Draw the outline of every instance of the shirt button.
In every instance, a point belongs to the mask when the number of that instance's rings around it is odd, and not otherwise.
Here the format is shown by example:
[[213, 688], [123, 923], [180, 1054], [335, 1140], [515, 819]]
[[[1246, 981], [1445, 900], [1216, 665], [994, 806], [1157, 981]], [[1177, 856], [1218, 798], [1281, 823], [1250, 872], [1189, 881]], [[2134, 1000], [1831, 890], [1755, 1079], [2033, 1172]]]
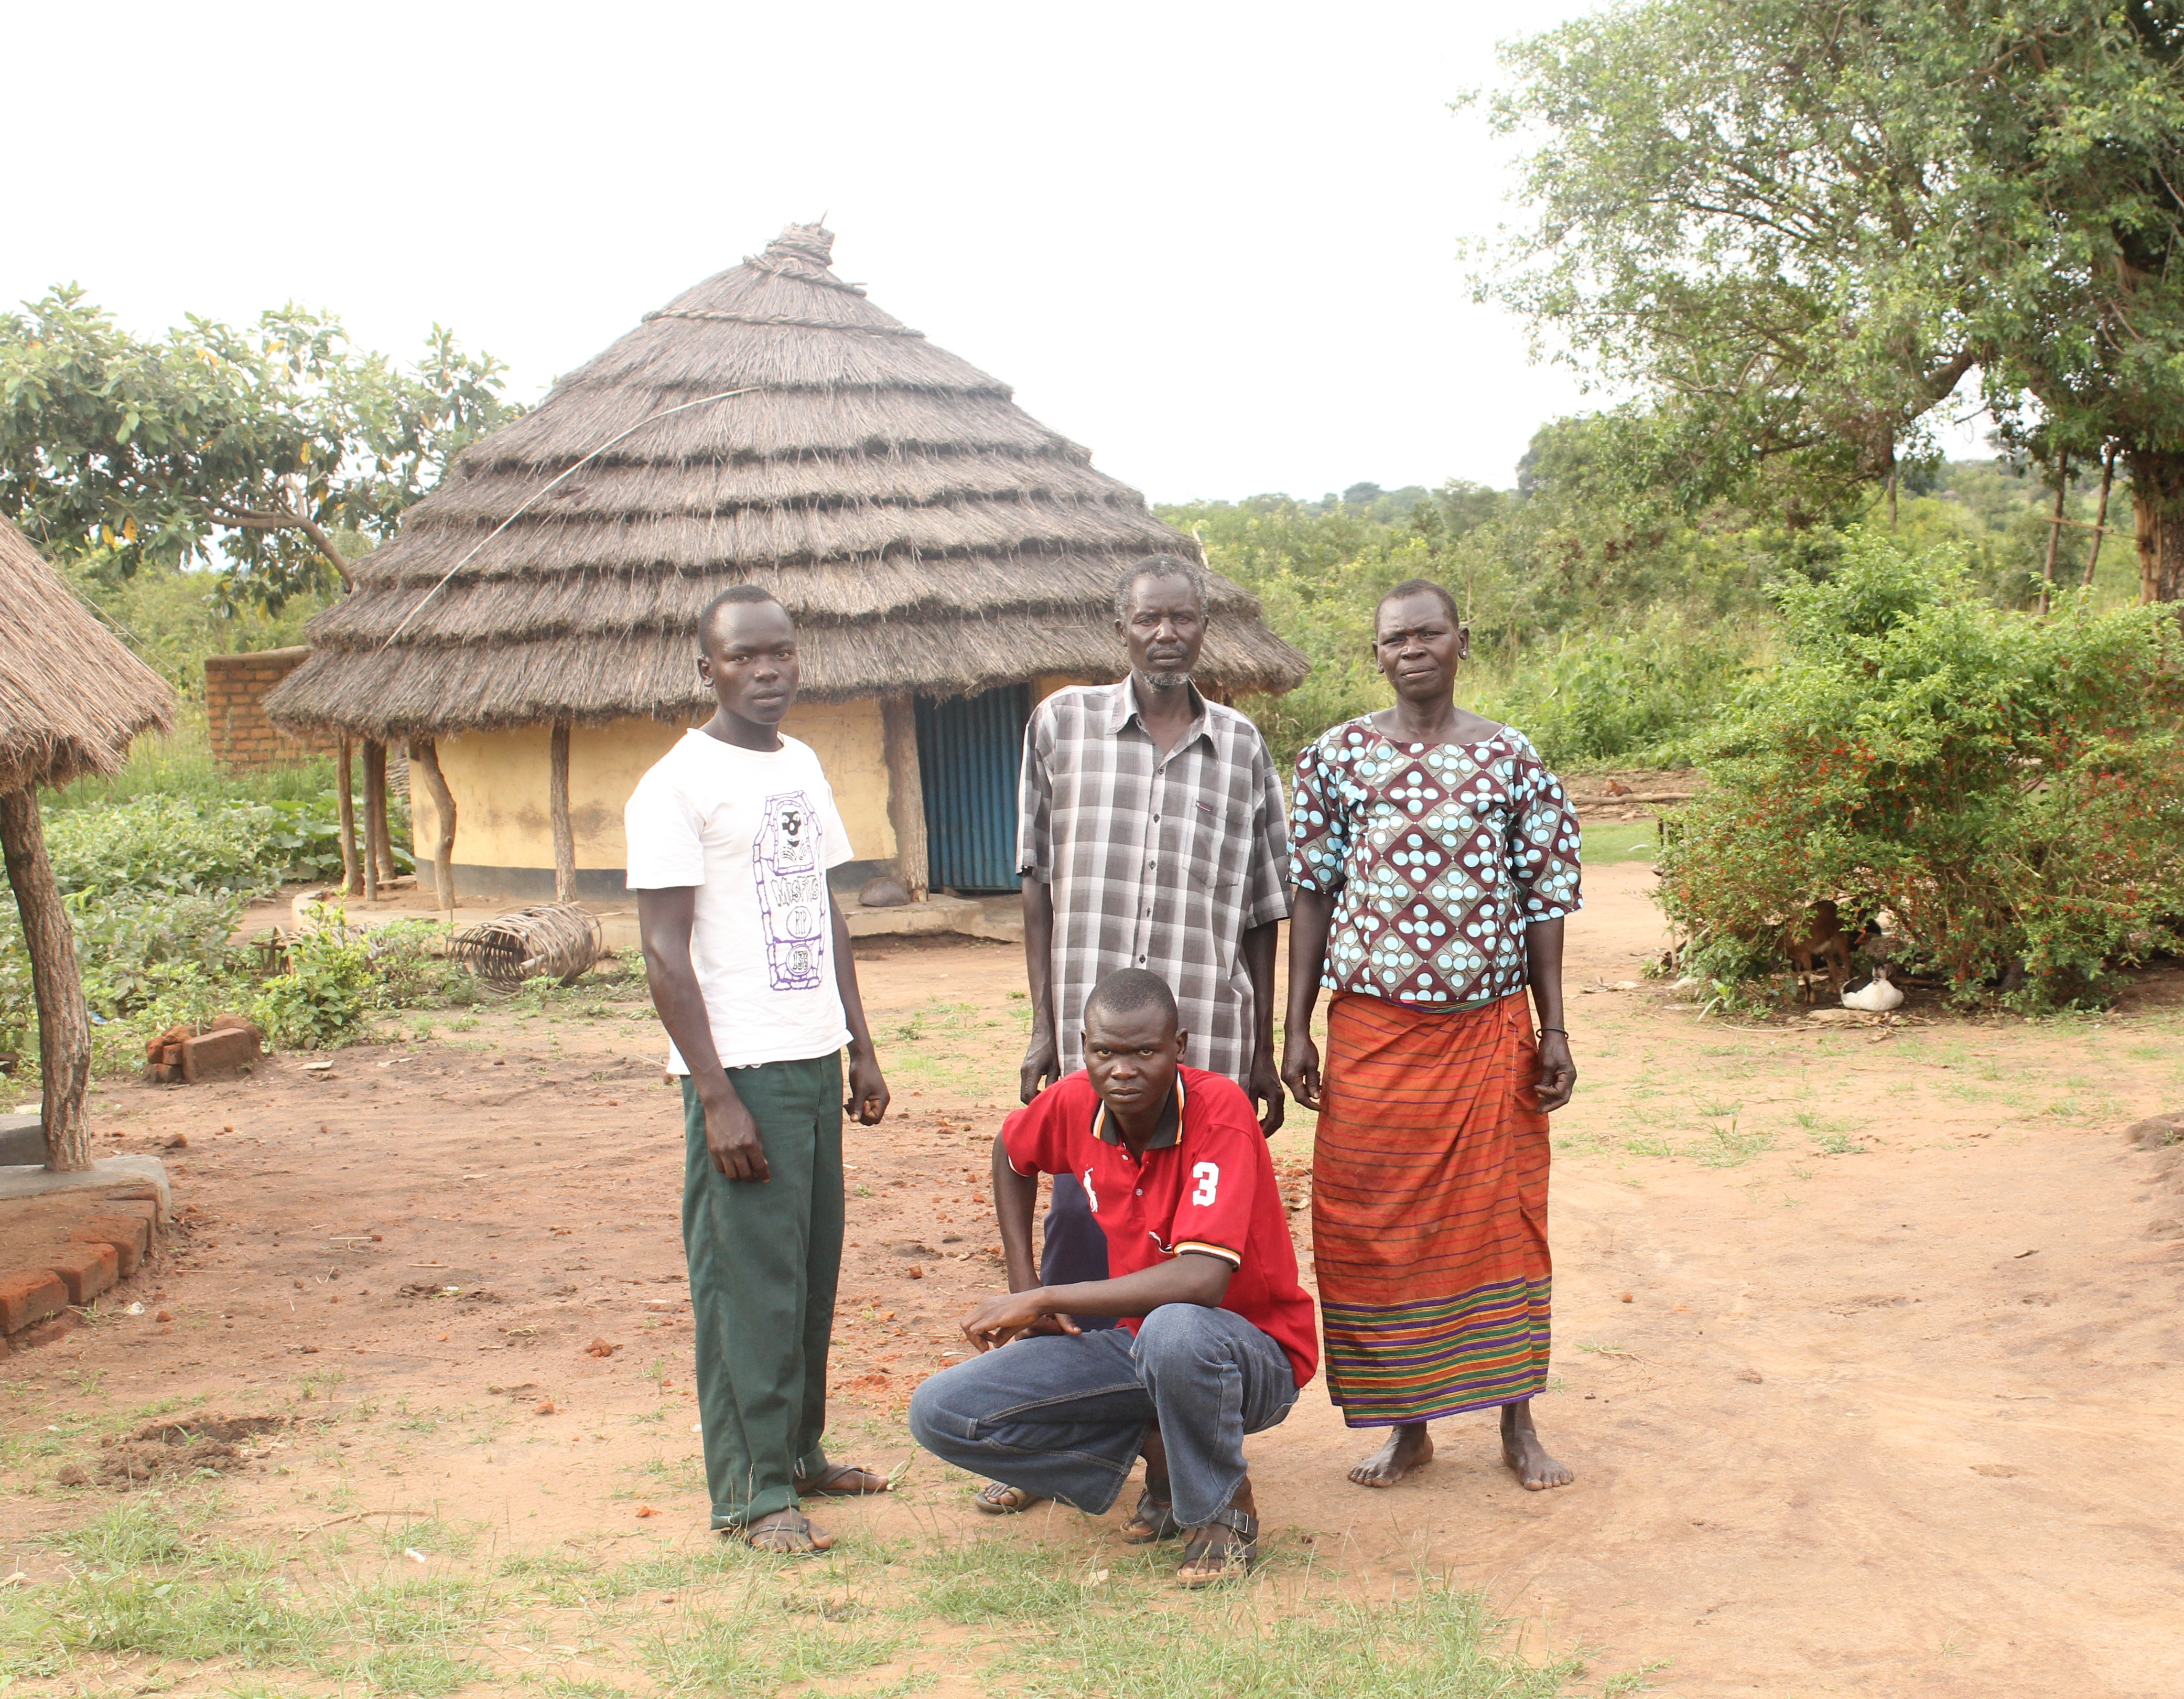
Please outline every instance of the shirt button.
[[1136, 1191], [1135, 1195], [1141, 1197], [1144, 1195], [1142, 1188], [1139, 1188]]

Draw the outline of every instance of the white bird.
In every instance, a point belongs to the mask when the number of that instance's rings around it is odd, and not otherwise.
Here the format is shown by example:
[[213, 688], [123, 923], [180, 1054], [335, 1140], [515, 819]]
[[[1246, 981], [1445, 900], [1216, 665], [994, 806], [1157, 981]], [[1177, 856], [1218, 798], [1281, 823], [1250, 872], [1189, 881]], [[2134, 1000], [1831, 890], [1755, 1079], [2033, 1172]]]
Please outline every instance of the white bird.
[[1855, 990], [1847, 989], [1841, 993], [1841, 1003], [1846, 1009], [1883, 1014], [1899, 1008], [1906, 999], [1903, 991], [1892, 981], [1890, 967], [1885, 963], [1876, 967], [1869, 983]]

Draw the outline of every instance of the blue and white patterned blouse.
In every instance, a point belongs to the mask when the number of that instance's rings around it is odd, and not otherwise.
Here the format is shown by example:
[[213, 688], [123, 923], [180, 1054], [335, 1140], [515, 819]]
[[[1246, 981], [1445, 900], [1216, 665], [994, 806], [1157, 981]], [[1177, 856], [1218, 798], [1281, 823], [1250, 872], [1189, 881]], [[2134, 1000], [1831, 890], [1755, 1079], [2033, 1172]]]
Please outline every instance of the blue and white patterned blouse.
[[1525, 926], [1576, 912], [1580, 903], [1580, 830], [1563, 786], [1523, 734], [1507, 727], [1474, 744], [1396, 743], [1362, 717], [1331, 728], [1298, 757], [1291, 806], [1291, 878], [1296, 888], [1335, 897], [1323, 986], [1442, 1010], [1478, 1006], [1524, 989], [1526, 972]]

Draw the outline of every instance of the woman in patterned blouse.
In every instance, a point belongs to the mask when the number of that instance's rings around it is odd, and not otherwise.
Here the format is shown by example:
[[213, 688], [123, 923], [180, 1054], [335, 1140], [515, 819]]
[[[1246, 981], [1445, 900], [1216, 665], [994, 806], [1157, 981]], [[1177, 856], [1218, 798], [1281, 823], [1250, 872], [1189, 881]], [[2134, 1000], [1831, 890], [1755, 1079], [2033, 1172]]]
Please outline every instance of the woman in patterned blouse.
[[[1577, 1077], [1564, 1026], [1560, 979], [1564, 916], [1580, 907], [1580, 832], [1561, 785], [1523, 735], [1456, 706], [1452, 691], [1469, 637], [1446, 589], [1417, 579], [1391, 590], [1376, 611], [1375, 658], [1396, 696], [1392, 707], [1332, 727], [1298, 758], [1291, 811], [1293, 906], [1284, 1079], [1299, 1101], [1320, 1111], [1314, 1154], [1313, 1229], [1330, 1394], [1351, 1427], [1393, 1427], [1392, 1438], [1350, 1473], [1360, 1485], [1389, 1486], [1431, 1458], [1430, 1419], [1499, 1407], [1504, 1459], [1527, 1489], [1567, 1485], [1574, 1477], [1541, 1446], [1529, 1408], [1548, 1372], [1550, 1266], [1546, 1233], [1548, 1113], [1568, 1102]], [[1325, 1075], [1310, 1029], [1321, 987], [1331, 991]]]

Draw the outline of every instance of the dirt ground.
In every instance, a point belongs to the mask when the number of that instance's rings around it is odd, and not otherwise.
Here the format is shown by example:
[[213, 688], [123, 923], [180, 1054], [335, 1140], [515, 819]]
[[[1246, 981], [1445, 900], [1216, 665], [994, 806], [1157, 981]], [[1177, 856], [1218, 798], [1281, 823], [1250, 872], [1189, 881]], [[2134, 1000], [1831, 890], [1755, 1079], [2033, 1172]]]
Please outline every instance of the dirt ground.
[[[1392, 1491], [1351, 1487], [1342, 1472], [1373, 1439], [1348, 1432], [1315, 1383], [1284, 1426], [1251, 1441], [1258, 1496], [1293, 1584], [1301, 1562], [1365, 1598], [1436, 1578], [1484, 1590], [1533, 1658], [1580, 1651], [1583, 1693], [2170, 1695], [2184, 1667], [2183, 1427], [2184, 1199], [2118, 1129], [2184, 1100], [2184, 975], [2150, 979], [2111, 1016], [2042, 1023], [1955, 1018], [1914, 1002], [1896, 1026], [1770, 1025], [1703, 1015], [1640, 974], [1663, 942], [1642, 862], [1593, 869], [1568, 963], [1579, 1096], [1555, 1123], [1556, 1370], [1540, 1425], [1578, 1484], [1527, 1495], [1497, 1466], [1488, 1416], [1439, 1423], [1437, 1461]], [[200, 1526], [299, 1561], [479, 1575], [566, 1574], [706, 1545], [677, 1221], [682, 1128], [650, 1012], [629, 984], [575, 998], [420, 1017], [411, 1041], [270, 1061], [250, 1080], [189, 1089], [109, 1082], [94, 1100], [103, 1148], [164, 1154], [184, 1218], [171, 1253], [63, 1339], [0, 1362], [0, 1608], [83, 1572], [85, 1530], [144, 1490], [198, 1491]], [[953, 1321], [995, 1282], [985, 1151], [1012, 1087], [1024, 1022], [1019, 955], [1005, 946], [880, 941], [859, 958], [895, 1107], [882, 1128], [850, 1132], [852, 1198], [834, 1375], [834, 1455], [906, 1473], [895, 1501], [825, 1508], [846, 1543], [898, 1569], [927, 1545], [1033, 1544], [1041, 1570], [1105, 1584], [1115, 1521], [1051, 1511], [1004, 1524], [971, 1513], [967, 1486], [909, 1446], [900, 1411], [916, 1382], [961, 1351]], [[482, 1614], [471, 1674], [395, 1691], [663, 1691], [660, 1624], [682, 1607], [632, 1582], [617, 1632], [583, 1640], [586, 1603], [554, 1594]], [[1058, 1691], [1011, 1672], [1006, 1635], [924, 1618], [839, 1692]], [[169, 1654], [28, 1668], [24, 1691], [233, 1691], [241, 1660]], [[1293, 1108], [1275, 1151], [1298, 1204], [1311, 1118]]]

